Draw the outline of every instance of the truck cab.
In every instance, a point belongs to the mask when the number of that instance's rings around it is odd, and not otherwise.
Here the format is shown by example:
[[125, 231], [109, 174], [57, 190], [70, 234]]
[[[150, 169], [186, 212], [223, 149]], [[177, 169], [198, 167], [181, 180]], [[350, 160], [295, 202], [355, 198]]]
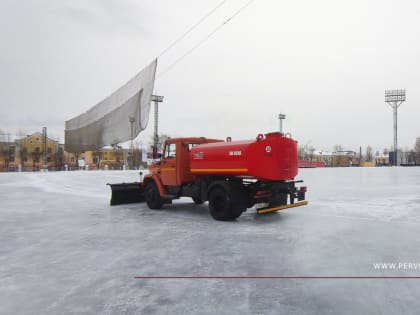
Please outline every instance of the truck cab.
[[223, 142], [223, 140], [217, 139], [210, 139], [202, 137], [193, 137], [189, 138], [181, 138], [167, 139], [165, 143], [161, 161], [153, 164], [150, 168], [150, 173], [145, 178], [145, 184], [153, 179], [161, 196], [167, 196], [167, 199], [173, 199], [175, 195], [179, 195], [183, 185], [194, 182], [198, 176], [191, 173], [190, 166], [190, 154], [191, 148], [201, 144]]
[[195, 177], [190, 170], [190, 151], [192, 147], [205, 143], [223, 142], [224, 140], [200, 138], [179, 138], [175, 139], [168, 139], [165, 144], [162, 158], [160, 164], [161, 179], [164, 186], [180, 186], [188, 182], [194, 181]]

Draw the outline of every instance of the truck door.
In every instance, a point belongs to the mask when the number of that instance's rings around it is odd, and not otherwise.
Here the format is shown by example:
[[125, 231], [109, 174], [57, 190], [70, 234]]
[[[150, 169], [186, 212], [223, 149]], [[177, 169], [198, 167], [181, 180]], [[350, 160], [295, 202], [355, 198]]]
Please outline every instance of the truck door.
[[176, 143], [170, 143], [165, 145], [164, 155], [161, 161], [161, 178], [164, 185], [176, 186], [177, 185], [176, 170], [176, 163], [177, 159], [176, 154]]

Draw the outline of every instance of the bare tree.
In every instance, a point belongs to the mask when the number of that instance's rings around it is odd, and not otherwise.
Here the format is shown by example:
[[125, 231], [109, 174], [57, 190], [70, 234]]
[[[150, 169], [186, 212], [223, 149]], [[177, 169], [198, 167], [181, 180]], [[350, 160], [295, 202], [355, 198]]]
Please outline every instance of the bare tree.
[[306, 156], [306, 154], [305, 147], [303, 146], [299, 146], [298, 149], [298, 159], [301, 160], [305, 160]]
[[372, 147], [368, 145], [366, 148], [365, 159], [368, 162], [372, 162], [373, 158], [373, 151]]
[[413, 149], [408, 152], [407, 153], [407, 163], [410, 165], [415, 165], [416, 163], [416, 155], [414, 150]]
[[143, 146], [143, 142], [140, 140], [133, 143], [132, 162], [132, 168], [139, 169], [142, 164]]
[[92, 152], [92, 158], [93, 162], [95, 165], [96, 169], [99, 169], [100, 167], [100, 165], [102, 157], [102, 151], [100, 150], [96, 150]]
[[[163, 148], [163, 146], [165, 142], [168, 138], [171, 138], [166, 134], [161, 134], [159, 137], [158, 143], [157, 152], [162, 152]], [[152, 135], [151, 138], [149, 142], [149, 147], [153, 148], [154, 143], [154, 139]]]
[[341, 153], [339, 153], [337, 152], [343, 151], [343, 146], [339, 144], [335, 144], [333, 149], [335, 153], [335, 166], [341, 166], [343, 163], [343, 157]]
[[9, 167], [9, 149], [7, 143], [3, 142], [5, 143], [0, 143], [0, 153], [2, 157], [4, 168], [5, 171], [7, 171]]
[[123, 149], [121, 146], [115, 145], [113, 146], [115, 161], [115, 165], [117, 168], [118, 169], [122, 169], [122, 168], [124, 164], [124, 154]]
[[343, 146], [338, 144], [337, 144], [335, 145], [334, 146], [334, 151], [336, 152], [343, 151]]
[[420, 165], [420, 137], [419, 137], [415, 139], [417, 140], [416, 141], [414, 147], [414, 157], [415, 163], [416, 165]]
[[28, 151], [26, 147], [21, 145], [19, 147], [19, 152], [21, 164], [22, 170], [23, 172], [25, 169], [25, 162], [27, 161], [28, 157]]
[[18, 129], [15, 134], [17, 139], [20, 139], [18, 140], [22, 139], [29, 134], [26, 130], [22, 129]]
[[56, 170], [62, 170], [63, 168], [64, 155], [64, 151], [63, 147], [59, 146], [55, 153], [54, 154], [54, 160], [56, 168]]
[[397, 152], [398, 152], [397, 157], [397, 161], [399, 158], [399, 165], [404, 164], [405, 164], [406, 158], [406, 151], [401, 150], [403, 149], [398, 149]]
[[309, 161], [312, 162], [314, 156], [315, 148], [311, 146], [310, 146], [308, 150], [309, 151], [308, 153]]
[[142, 157], [142, 152], [140, 148], [133, 148], [132, 157], [132, 163], [131, 168], [136, 169], [140, 168]]
[[14, 153], [15, 147], [11, 142], [11, 138], [9, 133], [3, 133], [0, 129], [0, 137], [1, 135], [0, 142], [0, 154], [2, 157], [4, 163], [4, 167], [5, 171], [9, 171], [9, 164], [13, 156], [14, 159]]

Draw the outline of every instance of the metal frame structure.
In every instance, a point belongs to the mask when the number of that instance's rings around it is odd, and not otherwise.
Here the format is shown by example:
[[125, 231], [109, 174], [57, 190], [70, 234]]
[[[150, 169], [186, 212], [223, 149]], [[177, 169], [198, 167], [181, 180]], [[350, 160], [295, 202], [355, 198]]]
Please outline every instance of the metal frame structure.
[[394, 164], [396, 167], [397, 163], [397, 153], [398, 149], [397, 140], [397, 114], [398, 108], [406, 99], [406, 90], [404, 89], [397, 89], [393, 90], [385, 90], [385, 102], [389, 105], [390, 105], [393, 110], [394, 124]]

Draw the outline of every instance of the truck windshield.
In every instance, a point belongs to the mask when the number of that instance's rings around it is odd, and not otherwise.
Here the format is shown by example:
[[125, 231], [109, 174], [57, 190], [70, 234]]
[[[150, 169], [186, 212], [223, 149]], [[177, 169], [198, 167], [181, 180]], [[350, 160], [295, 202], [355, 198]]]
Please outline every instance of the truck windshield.
[[164, 157], [167, 158], [174, 158], [176, 155], [176, 144], [174, 143], [172, 144], [168, 144], [165, 148], [165, 152]]

